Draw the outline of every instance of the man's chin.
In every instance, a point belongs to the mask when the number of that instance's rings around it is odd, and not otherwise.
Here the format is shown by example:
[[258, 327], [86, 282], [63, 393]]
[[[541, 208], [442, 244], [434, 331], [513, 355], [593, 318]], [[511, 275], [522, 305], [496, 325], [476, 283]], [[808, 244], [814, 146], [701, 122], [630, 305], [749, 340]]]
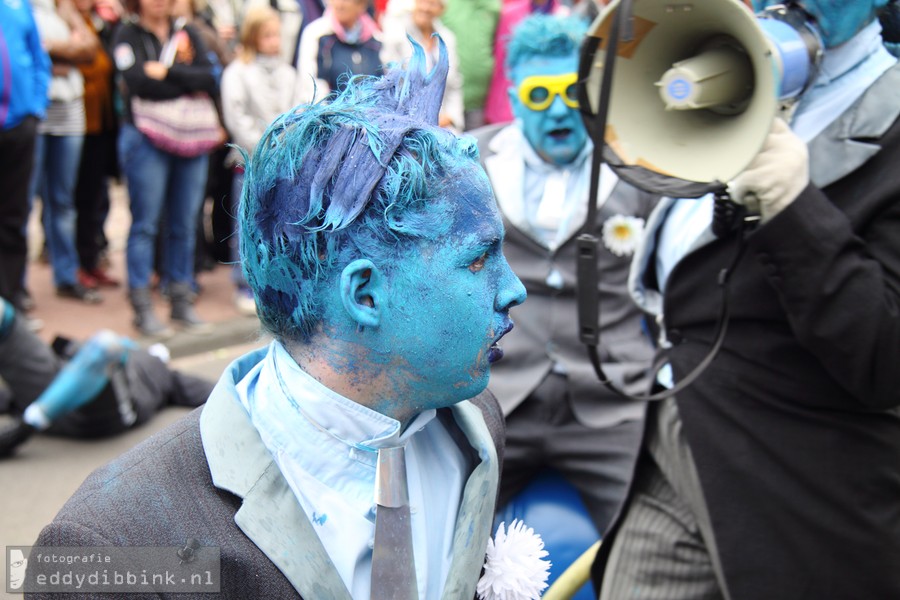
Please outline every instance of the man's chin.
[[568, 164], [575, 160], [580, 151], [580, 148], [575, 149], [566, 141], [547, 140], [548, 142], [544, 147], [544, 152], [539, 153], [546, 162], [560, 166]]

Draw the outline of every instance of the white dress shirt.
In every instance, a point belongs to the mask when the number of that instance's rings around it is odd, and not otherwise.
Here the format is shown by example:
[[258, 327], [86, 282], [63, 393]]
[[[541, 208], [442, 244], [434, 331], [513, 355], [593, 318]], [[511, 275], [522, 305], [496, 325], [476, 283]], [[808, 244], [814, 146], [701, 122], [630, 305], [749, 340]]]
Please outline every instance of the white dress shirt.
[[419, 414], [402, 433], [398, 421], [369, 409], [330, 390], [301, 369], [280, 343], [273, 342], [265, 359], [255, 367], [258, 372], [241, 380], [237, 389], [253, 423], [309, 519], [353, 598], [369, 598], [375, 509], [374, 494], [377, 448], [405, 444], [415, 562], [420, 599], [440, 597], [451, 563], [451, 547], [463, 486], [473, 467], [432, 409]]

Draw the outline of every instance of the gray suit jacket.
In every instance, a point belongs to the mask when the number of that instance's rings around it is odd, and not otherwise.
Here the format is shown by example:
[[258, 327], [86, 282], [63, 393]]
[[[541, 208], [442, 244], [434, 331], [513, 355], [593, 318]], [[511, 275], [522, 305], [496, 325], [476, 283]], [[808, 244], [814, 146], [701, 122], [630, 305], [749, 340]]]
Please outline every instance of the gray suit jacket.
[[[504, 359], [492, 366], [489, 388], [496, 396], [505, 414], [510, 414], [542, 381], [551, 370], [555, 361], [564, 365], [568, 376], [573, 412], [582, 423], [595, 427], [609, 426], [621, 420], [641, 418], [645, 405], [623, 400], [606, 390], [598, 381], [578, 334], [576, 283], [576, 231], [553, 252], [517, 226], [504, 214], [505, 233], [504, 255], [527, 289], [528, 301], [512, 310], [515, 329], [503, 338]], [[633, 393], [646, 392], [648, 387], [648, 369], [654, 353], [650, 337], [645, 330], [642, 313], [628, 295], [626, 287], [631, 255], [616, 256], [601, 242], [597, 266], [600, 304], [601, 358], [604, 370], [616, 384]], [[524, 183], [524, 163], [518, 149], [495, 143], [496, 136], [505, 130], [502, 126], [490, 126], [472, 132], [478, 141], [481, 157], [501, 207], [505, 205], [505, 196], [521, 196]], [[619, 181], [598, 211], [593, 232], [602, 239], [603, 224], [615, 214], [647, 218], [658, 198]], [[562, 277], [560, 288], [548, 286], [547, 277], [555, 269]]]
[[[36, 546], [183, 546], [189, 537], [198, 540], [202, 546], [221, 547], [221, 597], [238, 599], [303, 597], [309, 600], [350, 599], [348, 592], [315, 533], [312, 526], [238, 400], [233, 385], [264, 356], [264, 348], [236, 360], [217, 385], [206, 405], [92, 474], [39, 536]], [[503, 418], [493, 397], [487, 392], [440, 412], [449, 413], [462, 438], [469, 441], [474, 467], [465, 487], [453, 542], [453, 559], [442, 599], [467, 600], [474, 597], [492, 527], [504, 433]], [[197, 594], [199, 600], [215, 597], [209, 594]], [[190, 596], [174, 595], [179, 600]]]

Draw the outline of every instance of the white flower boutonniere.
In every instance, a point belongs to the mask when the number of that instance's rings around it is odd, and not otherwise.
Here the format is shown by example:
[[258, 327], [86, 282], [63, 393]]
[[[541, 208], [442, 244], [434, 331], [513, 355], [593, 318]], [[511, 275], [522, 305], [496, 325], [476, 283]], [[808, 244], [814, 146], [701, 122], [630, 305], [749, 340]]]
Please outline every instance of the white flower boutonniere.
[[476, 589], [478, 596], [481, 600], [539, 600], [542, 591], [546, 588], [551, 563], [543, 558], [548, 555], [541, 538], [532, 528], [526, 527], [522, 521], [515, 519], [506, 531], [504, 522], [500, 524], [493, 540], [489, 540], [486, 555], [484, 574], [478, 582]]
[[644, 219], [623, 215], [615, 215], [604, 222], [602, 232], [602, 238], [606, 247], [616, 256], [628, 256], [633, 254], [642, 236], [644, 225]]

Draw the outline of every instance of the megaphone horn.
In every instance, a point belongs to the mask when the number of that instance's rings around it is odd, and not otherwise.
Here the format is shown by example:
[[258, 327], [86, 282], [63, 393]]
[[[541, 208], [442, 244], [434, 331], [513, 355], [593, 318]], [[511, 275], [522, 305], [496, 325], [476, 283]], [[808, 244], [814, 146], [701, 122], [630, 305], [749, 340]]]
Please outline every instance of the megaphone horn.
[[[812, 79], [823, 45], [801, 16], [781, 5], [757, 17], [739, 0], [632, 0], [631, 39], [617, 45], [604, 140], [622, 166], [646, 169], [657, 175], [706, 184], [718, 184], [731, 180], [745, 168], [761, 148], [775, 114], [787, 100], [797, 97]], [[582, 64], [580, 72], [589, 74], [584, 84], [591, 111], [597, 112], [610, 28], [622, 1], [615, 0], [599, 15], [589, 29], [587, 41], [596, 51], [582, 55], [591, 65]]]

